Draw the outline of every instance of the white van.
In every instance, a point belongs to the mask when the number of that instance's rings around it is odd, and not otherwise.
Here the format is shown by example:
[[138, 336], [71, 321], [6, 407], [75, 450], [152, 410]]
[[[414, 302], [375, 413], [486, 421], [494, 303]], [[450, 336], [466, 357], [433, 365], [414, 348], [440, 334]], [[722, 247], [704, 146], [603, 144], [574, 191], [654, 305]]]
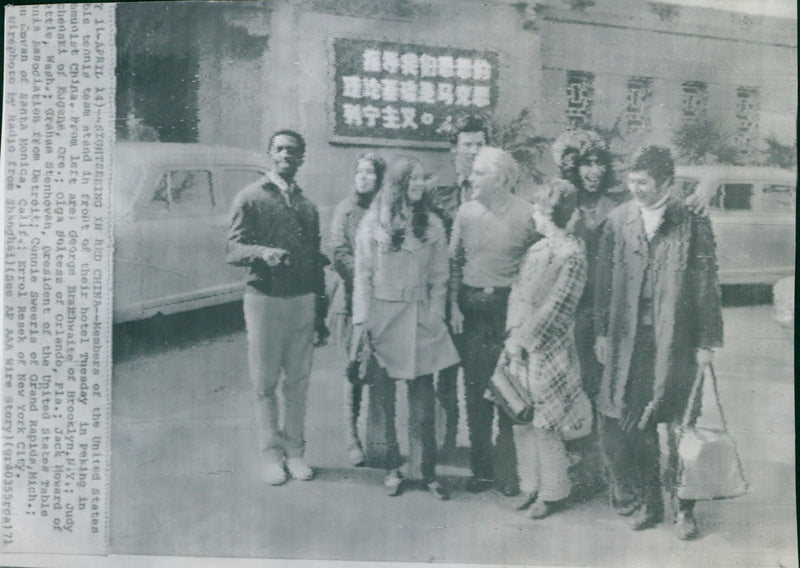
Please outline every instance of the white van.
[[682, 196], [700, 190], [708, 198], [709, 213], [716, 239], [720, 283], [725, 284], [773, 284], [781, 278], [794, 275], [796, 220], [796, 172], [775, 168], [748, 166], [676, 166], [676, 189]]

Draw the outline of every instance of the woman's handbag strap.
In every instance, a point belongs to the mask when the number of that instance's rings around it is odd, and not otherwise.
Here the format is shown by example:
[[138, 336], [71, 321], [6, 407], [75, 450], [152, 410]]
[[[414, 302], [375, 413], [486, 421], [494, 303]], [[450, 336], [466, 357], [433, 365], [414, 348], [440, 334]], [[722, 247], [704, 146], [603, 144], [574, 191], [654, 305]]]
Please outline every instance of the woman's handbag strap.
[[[700, 386], [704, 381], [706, 366], [703, 366], [698, 369], [687, 404], [682, 421], [683, 428], [688, 428], [692, 410], [695, 406], [700, 392]], [[710, 362], [707, 367], [711, 374], [714, 395], [724, 432], [728, 430], [727, 423], [720, 400], [716, 375], [712, 364]]]

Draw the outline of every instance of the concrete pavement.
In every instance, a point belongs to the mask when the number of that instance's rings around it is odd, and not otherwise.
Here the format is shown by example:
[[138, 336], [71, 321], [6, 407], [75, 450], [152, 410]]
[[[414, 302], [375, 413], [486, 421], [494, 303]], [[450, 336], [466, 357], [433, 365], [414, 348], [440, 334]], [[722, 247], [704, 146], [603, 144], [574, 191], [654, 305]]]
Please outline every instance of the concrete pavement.
[[[698, 503], [697, 511], [702, 538], [687, 543], [676, 540], [669, 525], [635, 534], [612, 513], [601, 496], [534, 523], [509, 510], [503, 497], [493, 494], [470, 495], [459, 489], [468, 476], [466, 427], [460, 428], [460, 453], [451, 465], [439, 466], [439, 472], [453, 490], [453, 500], [440, 503], [422, 491], [411, 491], [395, 499], [384, 496], [381, 471], [349, 467], [345, 450], [342, 401], [344, 354], [334, 345], [317, 351], [311, 385], [307, 425], [308, 461], [318, 472], [314, 482], [290, 482], [276, 489], [259, 482], [252, 398], [246, 372], [246, 340], [235, 311], [213, 310], [165, 334], [167, 345], [138, 336], [127, 349], [118, 349], [114, 371], [111, 506], [112, 552], [116, 554], [146, 554], [395, 561], [616, 566], [796, 566], [794, 439], [793, 334], [770, 321], [771, 306], [725, 308], [726, 347], [718, 353], [716, 368], [728, 421], [739, 448], [751, 491], [736, 500]], [[405, 395], [399, 392], [399, 432], [405, 432]], [[144, 326], [127, 332], [153, 332]]]

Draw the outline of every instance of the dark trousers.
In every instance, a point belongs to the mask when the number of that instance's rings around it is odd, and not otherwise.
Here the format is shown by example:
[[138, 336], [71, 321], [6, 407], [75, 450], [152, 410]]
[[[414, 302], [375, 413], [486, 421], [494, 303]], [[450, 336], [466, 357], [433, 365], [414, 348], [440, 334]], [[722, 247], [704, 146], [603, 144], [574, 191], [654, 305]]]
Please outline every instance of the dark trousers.
[[[610, 476], [612, 504], [615, 508], [623, 508], [633, 503], [641, 504], [655, 517], [663, 516], [663, 508], [660, 451], [656, 421], [652, 420], [644, 430], [640, 430], [637, 423], [646, 405], [652, 400], [655, 377], [656, 344], [653, 326], [638, 324], [624, 397], [625, 407], [622, 417], [633, 421], [633, 425], [626, 432], [621, 426], [621, 420], [601, 415], [598, 422], [601, 445]], [[678, 510], [686, 511], [693, 509], [694, 501], [677, 500]], [[667, 470], [667, 488], [672, 489], [674, 484], [669, 481], [673, 467]]]
[[[565, 443], [568, 451], [577, 453], [581, 459], [571, 470], [571, 474], [573, 486], [572, 497], [580, 500], [588, 498], [605, 488], [607, 484], [597, 426], [595, 425], [591, 434], [582, 438]], [[596, 398], [602, 376], [603, 367], [597, 360], [594, 350], [596, 335], [594, 331], [593, 312], [591, 305], [587, 307], [579, 304], [576, 315], [574, 333], [581, 371], [583, 390], [592, 401]]]
[[454, 365], [439, 372], [436, 388], [437, 408], [439, 412], [436, 425], [437, 439], [443, 448], [452, 449], [456, 446], [458, 422], [459, 418], [457, 381], [459, 365]]
[[660, 456], [657, 430], [654, 423], [644, 430], [633, 429], [625, 433], [620, 426], [620, 420], [599, 415], [599, 430], [602, 448], [610, 476], [612, 504], [615, 508], [622, 509], [633, 504], [643, 504], [654, 516], [661, 516], [663, 512], [663, 504], [661, 496], [660, 471]]
[[509, 289], [501, 288], [488, 293], [482, 289], [462, 285], [459, 294], [459, 306], [464, 318], [464, 322], [460, 353], [463, 367], [467, 418], [471, 448], [471, 467], [473, 476], [483, 479], [495, 479], [502, 483], [517, 486], [516, 455], [513, 437], [513, 424], [505, 413], [498, 412], [498, 434], [495, 448], [492, 447], [492, 427], [495, 405], [483, 397], [504, 345], [506, 317]]
[[[637, 328], [627, 382], [625, 387], [623, 416], [622, 420], [600, 415], [598, 424], [602, 448], [610, 476], [612, 503], [613, 507], [624, 508], [636, 503], [643, 505], [655, 516], [663, 516], [663, 502], [661, 496], [660, 471], [660, 453], [656, 424], [653, 420], [643, 431], [638, 428], [638, 420], [647, 404], [652, 400], [655, 377], [655, 365], [656, 347], [653, 326], [639, 324]], [[631, 421], [633, 425], [625, 431], [621, 426], [623, 420]]]
[[[408, 423], [409, 443], [408, 474], [409, 479], [420, 480], [430, 484], [435, 478], [436, 456], [435, 425], [435, 397], [432, 375], [424, 375], [406, 382], [409, 412]], [[402, 463], [400, 454], [395, 421], [396, 415], [396, 380], [389, 377], [384, 371], [377, 374], [370, 388], [371, 412], [374, 417], [369, 427], [373, 428], [383, 426], [383, 455], [370, 462], [381, 461], [386, 469], [397, 469]]]
[[597, 336], [594, 330], [593, 313], [592, 309], [579, 308], [576, 314], [574, 332], [575, 341], [580, 364], [583, 390], [592, 401], [597, 395], [603, 371], [603, 367], [597, 359], [594, 350], [595, 341]]

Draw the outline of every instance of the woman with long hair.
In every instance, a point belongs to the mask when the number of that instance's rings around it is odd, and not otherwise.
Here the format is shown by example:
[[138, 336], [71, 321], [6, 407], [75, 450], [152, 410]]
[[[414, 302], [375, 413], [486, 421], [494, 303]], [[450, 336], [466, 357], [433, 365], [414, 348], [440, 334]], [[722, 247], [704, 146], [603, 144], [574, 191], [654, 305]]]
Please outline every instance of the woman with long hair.
[[[342, 280], [336, 290], [331, 301], [328, 326], [334, 334], [334, 341], [345, 345], [349, 354], [352, 338], [352, 303], [356, 230], [382, 185], [387, 163], [378, 154], [368, 152], [357, 156], [353, 192], [338, 204], [334, 212], [331, 228], [330, 244], [333, 258], [333, 267]], [[363, 466], [365, 462], [364, 452], [358, 432], [358, 421], [360, 413], [363, 391], [363, 385], [348, 375], [348, 379], [345, 383], [345, 413], [348, 457], [354, 466]]]
[[411, 158], [398, 158], [390, 165], [385, 186], [375, 199], [357, 232], [356, 241], [353, 307], [354, 338], [367, 338], [375, 358], [382, 371], [373, 378], [370, 395], [377, 398], [385, 431], [387, 468], [385, 483], [390, 496], [400, 495], [405, 482], [399, 470], [400, 458], [395, 421], [396, 382], [406, 381], [409, 409], [409, 440], [408, 479], [422, 481], [429, 492], [440, 500], [448, 499], [447, 491], [435, 477], [436, 457], [433, 374], [456, 363], [459, 359], [445, 323], [446, 283], [448, 279], [447, 239], [442, 223], [427, 207], [423, 198], [426, 187], [425, 173], [421, 163]]
[[581, 214], [577, 204], [578, 191], [566, 180], [554, 180], [536, 195], [533, 214], [537, 229], [543, 236], [528, 251], [510, 293], [506, 326], [507, 337], [497, 370], [532, 407], [532, 423], [514, 426], [514, 435], [522, 500], [518, 509], [528, 508], [528, 517], [536, 519], [547, 516], [570, 494], [569, 461], [563, 440], [591, 433], [592, 421], [591, 403], [582, 388], [580, 370], [573, 332], [576, 309], [586, 282], [586, 260], [583, 240], [576, 234]]

